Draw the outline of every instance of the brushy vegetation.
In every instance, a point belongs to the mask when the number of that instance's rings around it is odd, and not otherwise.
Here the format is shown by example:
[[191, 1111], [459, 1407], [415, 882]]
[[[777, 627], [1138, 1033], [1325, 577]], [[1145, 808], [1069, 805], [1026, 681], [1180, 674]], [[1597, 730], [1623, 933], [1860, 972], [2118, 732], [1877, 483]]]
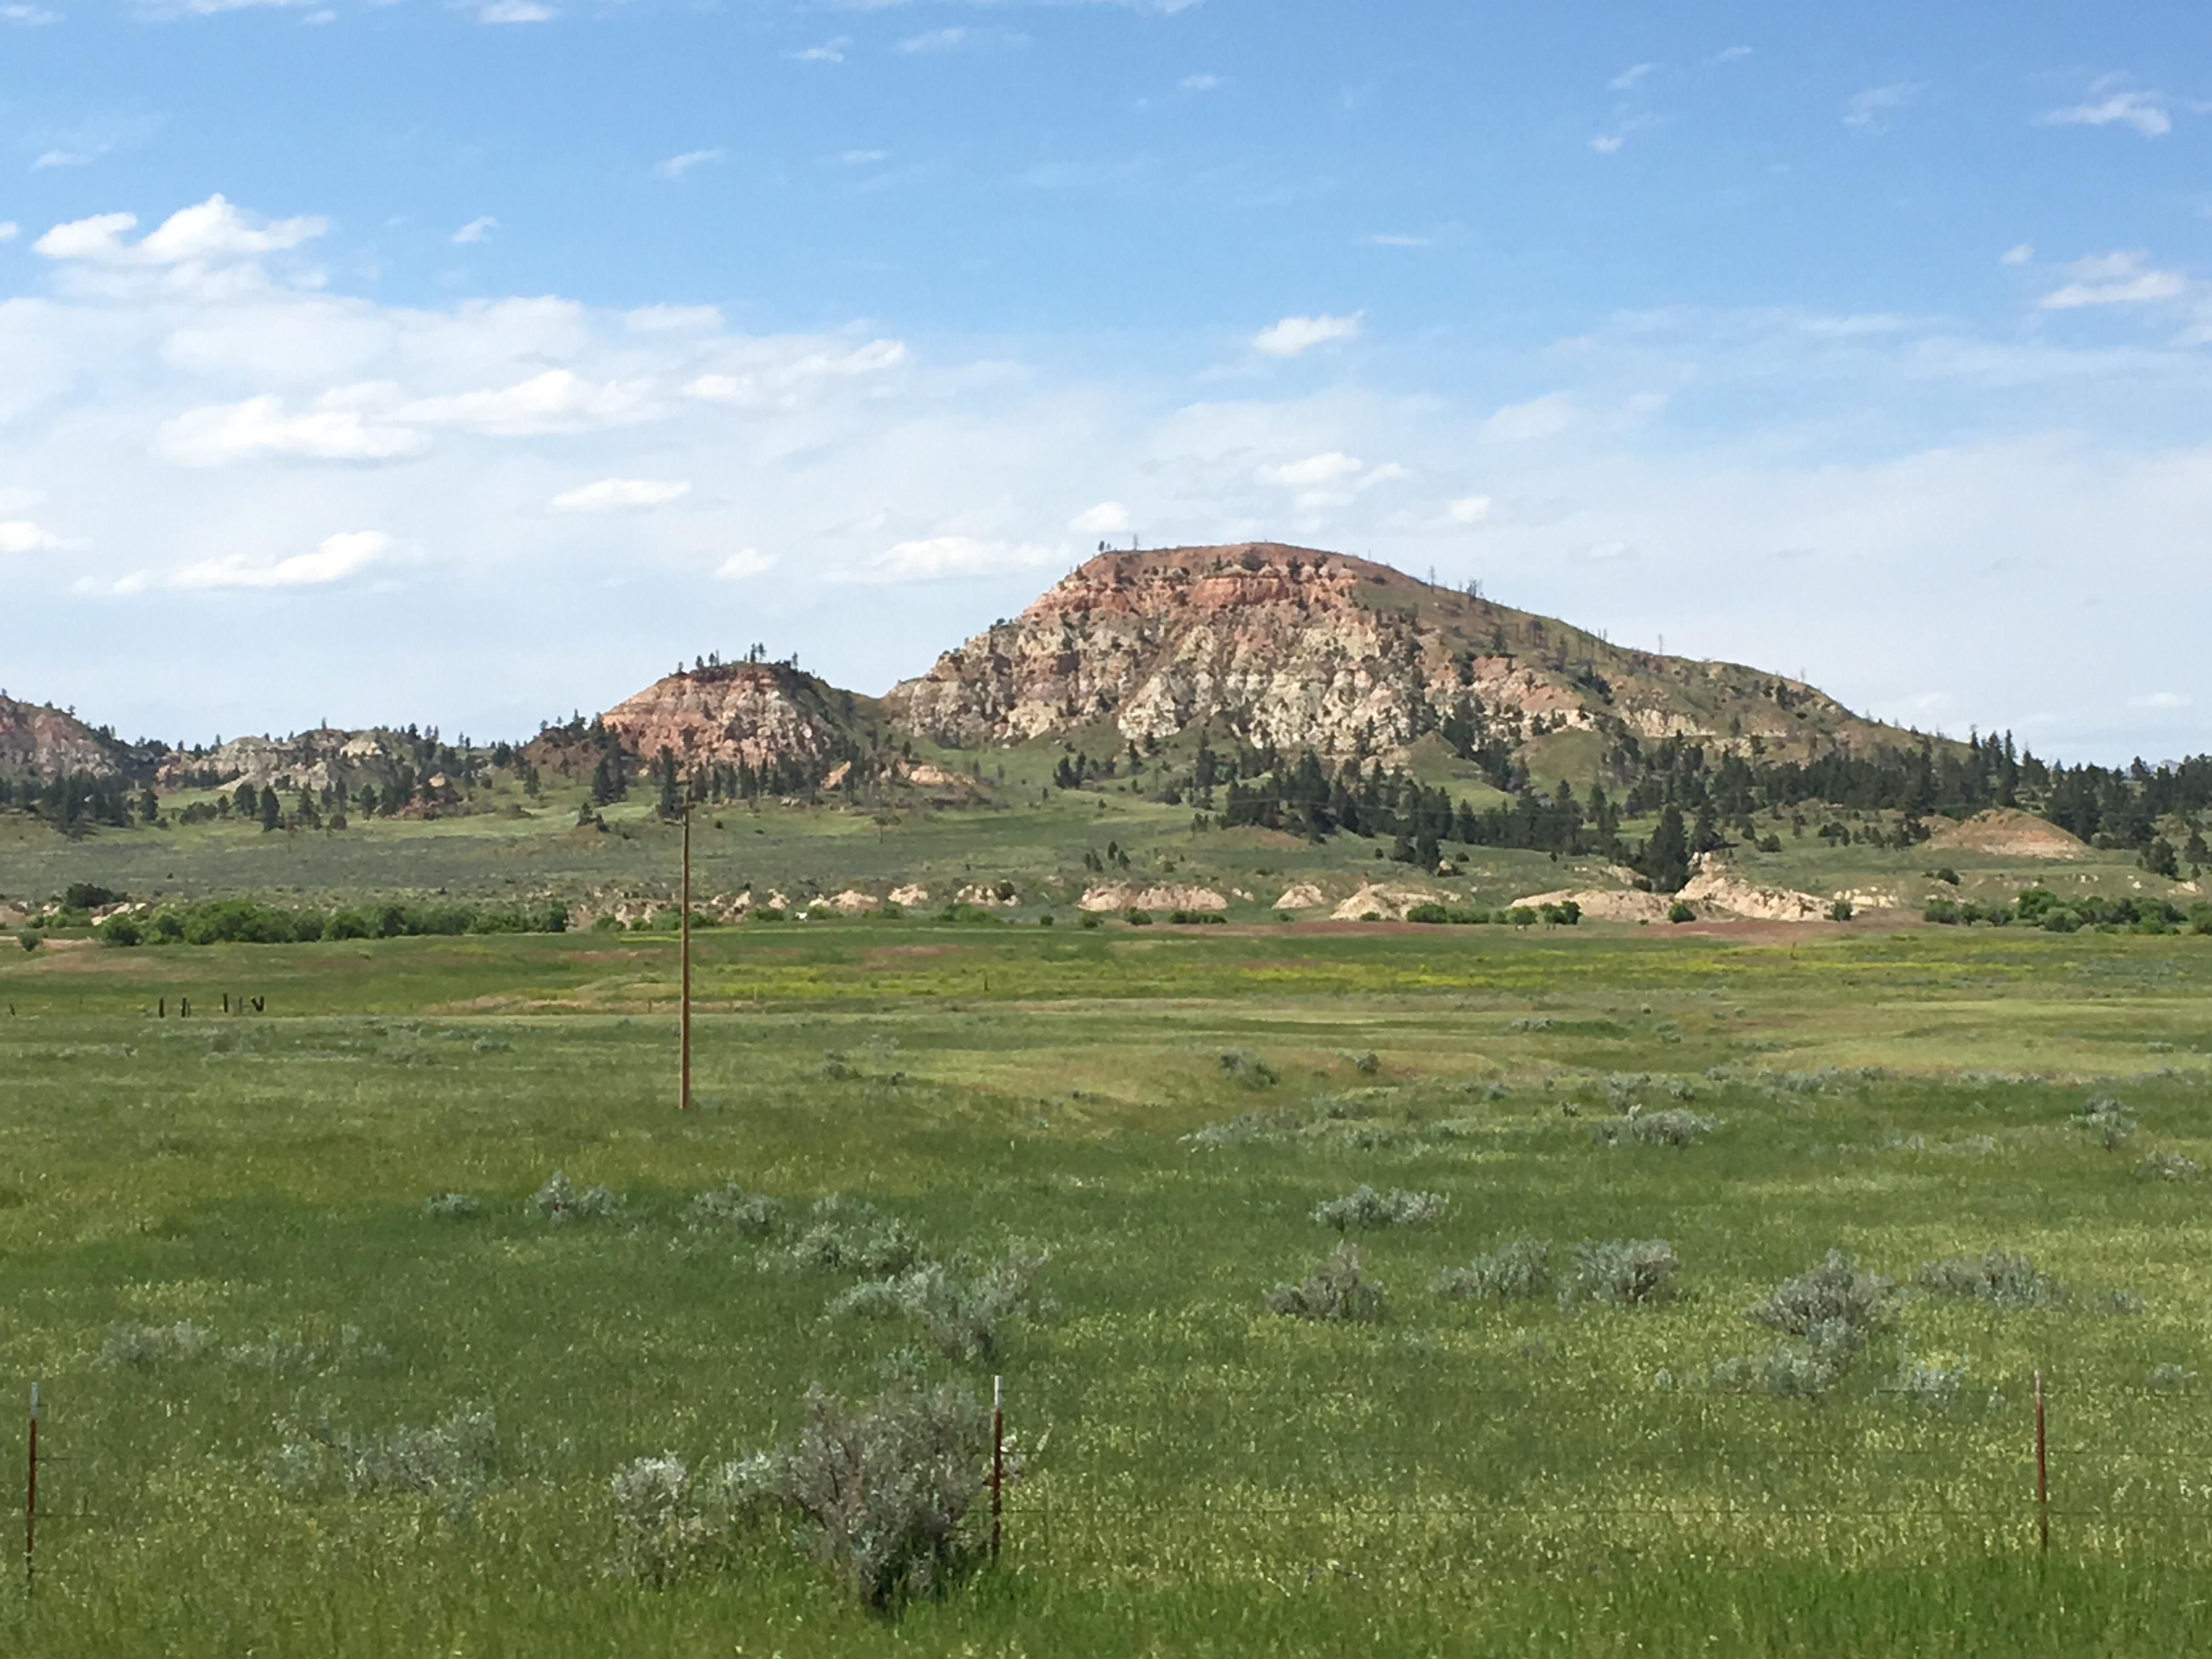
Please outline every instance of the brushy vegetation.
[[1386, 1295], [1382, 1285], [1364, 1269], [1358, 1246], [1344, 1241], [1312, 1274], [1300, 1283], [1279, 1282], [1267, 1292], [1263, 1301], [1267, 1311], [1278, 1316], [1320, 1322], [1372, 1322], [1382, 1318]]
[[1671, 1299], [1676, 1293], [1674, 1277], [1680, 1264], [1672, 1245], [1664, 1241], [1584, 1241], [1573, 1247], [1571, 1272], [1559, 1295], [1562, 1307], [1594, 1304], [1621, 1308], [1647, 1306]]
[[857, 1274], [880, 1279], [906, 1273], [920, 1261], [923, 1254], [921, 1241], [900, 1219], [879, 1214], [873, 1204], [834, 1193], [817, 1200], [811, 1208], [806, 1224], [789, 1247], [789, 1259], [798, 1266], [832, 1273]]
[[2032, 1258], [1993, 1249], [1978, 1258], [1951, 1257], [1923, 1262], [1913, 1273], [1913, 1285], [1936, 1296], [1973, 1301], [2008, 1311], [2055, 1307], [2067, 1300], [2067, 1290], [2058, 1280], [2038, 1268]]
[[1523, 1237], [1509, 1243], [1494, 1252], [1475, 1256], [1466, 1267], [1449, 1268], [1438, 1276], [1434, 1287], [1438, 1293], [1455, 1300], [1472, 1301], [1533, 1300], [1550, 1296], [1553, 1291], [1549, 1242]]
[[602, 1185], [578, 1188], [570, 1182], [563, 1172], [557, 1170], [532, 1197], [529, 1206], [535, 1214], [556, 1224], [586, 1222], [619, 1215], [623, 1208], [623, 1199]]
[[830, 1317], [899, 1318], [912, 1322], [939, 1354], [952, 1360], [982, 1363], [999, 1356], [1001, 1325], [1036, 1310], [1035, 1280], [1048, 1259], [1045, 1253], [1018, 1246], [993, 1264], [927, 1261], [891, 1276], [865, 1279], [842, 1293], [830, 1306]]
[[[1589, 1658], [1619, 1650], [2164, 1654], [2202, 1644], [2198, 1419], [2212, 1224], [2191, 1186], [2129, 1180], [2146, 1143], [2202, 1163], [2212, 963], [2198, 940], [2021, 930], [1814, 931], [1796, 950], [1673, 931], [1401, 933], [934, 927], [839, 919], [703, 937], [696, 1113], [675, 1113], [667, 936], [430, 939], [183, 952], [8, 951], [0, 1012], [2, 1370], [45, 1382], [54, 1526], [40, 1530], [39, 1659], [130, 1654], [374, 1659], [400, 1652], [854, 1654], [1337, 1650]], [[807, 1432], [810, 1380], [860, 1419], [890, 1373], [908, 1397], [1006, 1373], [1011, 1425], [1045, 1446], [1009, 1516], [1003, 1572], [974, 1582], [982, 1506], [888, 1534], [920, 1540], [919, 1572], [878, 1571], [765, 1480]], [[1392, 1291], [1380, 1323], [1271, 1317], [1255, 1295], [1337, 1243], [1308, 1214], [1362, 1183], [1447, 1198], [1431, 1225], [1352, 1231], [1363, 1283]], [[997, 1319], [988, 1360], [929, 1335], [930, 1276], [872, 1318], [823, 1316], [842, 1296], [934, 1265], [969, 1289], [1024, 1237], [1053, 1242], [1036, 1302]], [[1832, 1385], [1811, 1339], [1828, 1241], [1909, 1285]], [[2075, 1290], [2040, 1316], [1909, 1284], [1922, 1259], [1962, 1257], [1977, 1287], [1991, 1240]], [[1607, 1273], [1556, 1311], [1577, 1240], [1669, 1241], [1674, 1296], [1637, 1301], [1638, 1274]], [[1683, 1155], [1593, 1147], [1587, 1125], [1685, 1106], [1727, 1125]], [[2054, 1548], [2039, 1565], [2024, 1476], [2036, 1368], [2052, 1405]], [[556, 1165], [627, 1196], [618, 1218], [556, 1226], [527, 1201]], [[2118, 1157], [2067, 1121], [2093, 1095], [2120, 1098], [2144, 1127]], [[268, 1017], [200, 1018], [215, 986], [269, 993]], [[974, 1492], [988, 1452], [974, 1412], [951, 1492]], [[473, 1219], [428, 1220], [424, 1197], [460, 1188], [483, 1202]], [[487, 1455], [468, 1455], [454, 1406], [495, 1412]], [[2114, 1263], [2139, 1263], [2140, 1312], [2118, 1326]], [[1198, 1156], [1177, 1139], [1249, 1112], [1249, 1129]], [[1747, 1348], [1747, 1399], [1710, 1387], [1714, 1362]], [[1255, 1092], [1217, 1059], [1263, 1053], [1279, 1082]], [[869, 1080], [818, 1075], [833, 1050]]]
[[1425, 1226], [1436, 1221], [1445, 1212], [1449, 1201], [1442, 1194], [1393, 1188], [1383, 1194], [1364, 1184], [1345, 1196], [1319, 1204], [1311, 1213], [1311, 1220], [1341, 1233], [1383, 1228]]

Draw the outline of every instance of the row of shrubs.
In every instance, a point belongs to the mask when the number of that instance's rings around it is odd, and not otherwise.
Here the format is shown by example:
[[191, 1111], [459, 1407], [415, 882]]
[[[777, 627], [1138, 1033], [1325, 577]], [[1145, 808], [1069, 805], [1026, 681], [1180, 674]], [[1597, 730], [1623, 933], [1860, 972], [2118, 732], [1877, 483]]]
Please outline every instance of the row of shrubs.
[[2063, 899], [2045, 888], [2023, 890], [2011, 904], [1987, 906], [1942, 896], [1929, 900], [1923, 909], [1924, 920], [1940, 925], [2024, 926], [2065, 934], [2087, 927], [2110, 928], [2148, 934], [2172, 934], [2185, 930], [2212, 936], [2212, 902], [2199, 902], [2185, 910], [2163, 899], [2137, 895], [2112, 898], [2086, 895]]
[[108, 919], [96, 930], [104, 944], [121, 947], [167, 945], [277, 944], [421, 936], [564, 933], [568, 924], [568, 907], [555, 901], [535, 906], [483, 906], [458, 902], [390, 902], [328, 912], [313, 908], [296, 909], [232, 898], [167, 907], [149, 914], [119, 914]]
[[1519, 906], [1492, 908], [1453, 907], [1433, 902], [1413, 906], [1405, 913], [1407, 921], [1422, 924], [1474, 926], [1487, 925], [1528, 927], [1540, 923], [1547, 926], [1576, 926], [1582, 918], [1582, 908], [1573, 899], [1534, 906]]

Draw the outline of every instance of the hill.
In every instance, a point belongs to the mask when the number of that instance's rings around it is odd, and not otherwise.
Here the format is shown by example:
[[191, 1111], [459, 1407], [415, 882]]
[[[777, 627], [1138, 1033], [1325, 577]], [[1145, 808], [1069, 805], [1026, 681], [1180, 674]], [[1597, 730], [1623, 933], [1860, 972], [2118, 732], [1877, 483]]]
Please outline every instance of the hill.
[[112, 733], [94, 728], [68, 712], [47, 705], [32, 704], [0, 695], [0, 777], [50, 779], [70, 775], [103, 778], [120, 776], [129, 769], [134, 756]]
[[927, 674], [899, 684], [884, 700], [893, 723], [921, 738], [963, 748], [1007, 744], [1108, 726], [1121, 741], [1155, 746], [1195, 727], [1212, 726], [1245, 744], [1340, 759], [1397, 754], [1435, 732], [1463, 757], [1486, 748], [1534, 763], [1561, 737], [1582, 733], [1588, 758], [1671, 738], [1781, 762], [1918, 744], [1917, 736], [1862, 719], [1813, 686], [1759, 669], [1623, 648], [1570, 624], [1435, 586], [1362, 558], [1272, 543], [1105, 553], [1082, 565], [1022, 612], [945, 654]]

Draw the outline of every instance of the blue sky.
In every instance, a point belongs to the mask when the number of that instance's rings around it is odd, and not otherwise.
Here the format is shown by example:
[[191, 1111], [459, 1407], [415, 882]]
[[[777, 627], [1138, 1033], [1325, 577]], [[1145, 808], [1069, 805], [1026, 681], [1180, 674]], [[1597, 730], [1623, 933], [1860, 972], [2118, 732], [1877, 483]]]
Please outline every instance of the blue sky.
[[0, 3], [0, 582], [5, 689], [172, 738], [315, 721], [425, 720], [489, 735], [614, 701], [681, 657], [760, 641], [871, 692], [1026, 600], [1106, 535], [1158, 544], [1264, 535], [1376, 556], [1639, 641], [1804, 672], [1858, 708], [1925, 726], [2010, 726], [2043, 750], [2109, 759], [2205, 749], [2212, 471], [2212, 28], [2183, 6], [1508, 6], [1143, 3], [314, 4], [117, 4]]

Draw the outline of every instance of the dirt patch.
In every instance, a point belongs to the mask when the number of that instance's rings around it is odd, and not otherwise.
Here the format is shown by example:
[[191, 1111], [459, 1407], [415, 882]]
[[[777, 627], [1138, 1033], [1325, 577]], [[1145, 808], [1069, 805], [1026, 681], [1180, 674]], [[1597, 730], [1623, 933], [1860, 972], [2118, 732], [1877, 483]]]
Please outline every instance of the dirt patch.
[[1328, 898], [1320, 887], [1311, 883], [1301, 883], [1287, 887], [1276, 902], [1274, 908], [1287, 911], [1324, 908], [1328, 903]]
[[1401, 921], [1410, 908], [1425, 903], [1444, 902], [1449, 896], [1427, 890], [1370, 884], [1364, 885], [1334, 908], [1331, 919], [1340, 921], [1358, 921], [1371, 915], [1383, 921]]
[[1513, 908], [1538, 908], [1547, 904], [1558, 905], [1571, 902], [1577, 905], [1584, 920], [1631, 922], [1664, 922], [1669, 913], [1672, 900], [1657, 894], [1633, 890], [1571, 890], [1524, 896], [1510, 901]]
[[1102, 913], [1133, 908], [1144, 910], [1224, 912], [1230, 908], [1228, 898], [1212, 890], [1195, 885], [1157, 885], [1145, 888], [1128, 882], [1095, 886], [1085, 891], [1078, 902], [1078, 908], [1087, 912]]
[[2084, 842], [2050, 822], [2016, 809], [1990, 808], [1931, 836], [1925, 845], [1929, 849], [1967, 852], [2004, 857], [2060, 860], [2075, 860], [2087, 856], [2090, 850]]

